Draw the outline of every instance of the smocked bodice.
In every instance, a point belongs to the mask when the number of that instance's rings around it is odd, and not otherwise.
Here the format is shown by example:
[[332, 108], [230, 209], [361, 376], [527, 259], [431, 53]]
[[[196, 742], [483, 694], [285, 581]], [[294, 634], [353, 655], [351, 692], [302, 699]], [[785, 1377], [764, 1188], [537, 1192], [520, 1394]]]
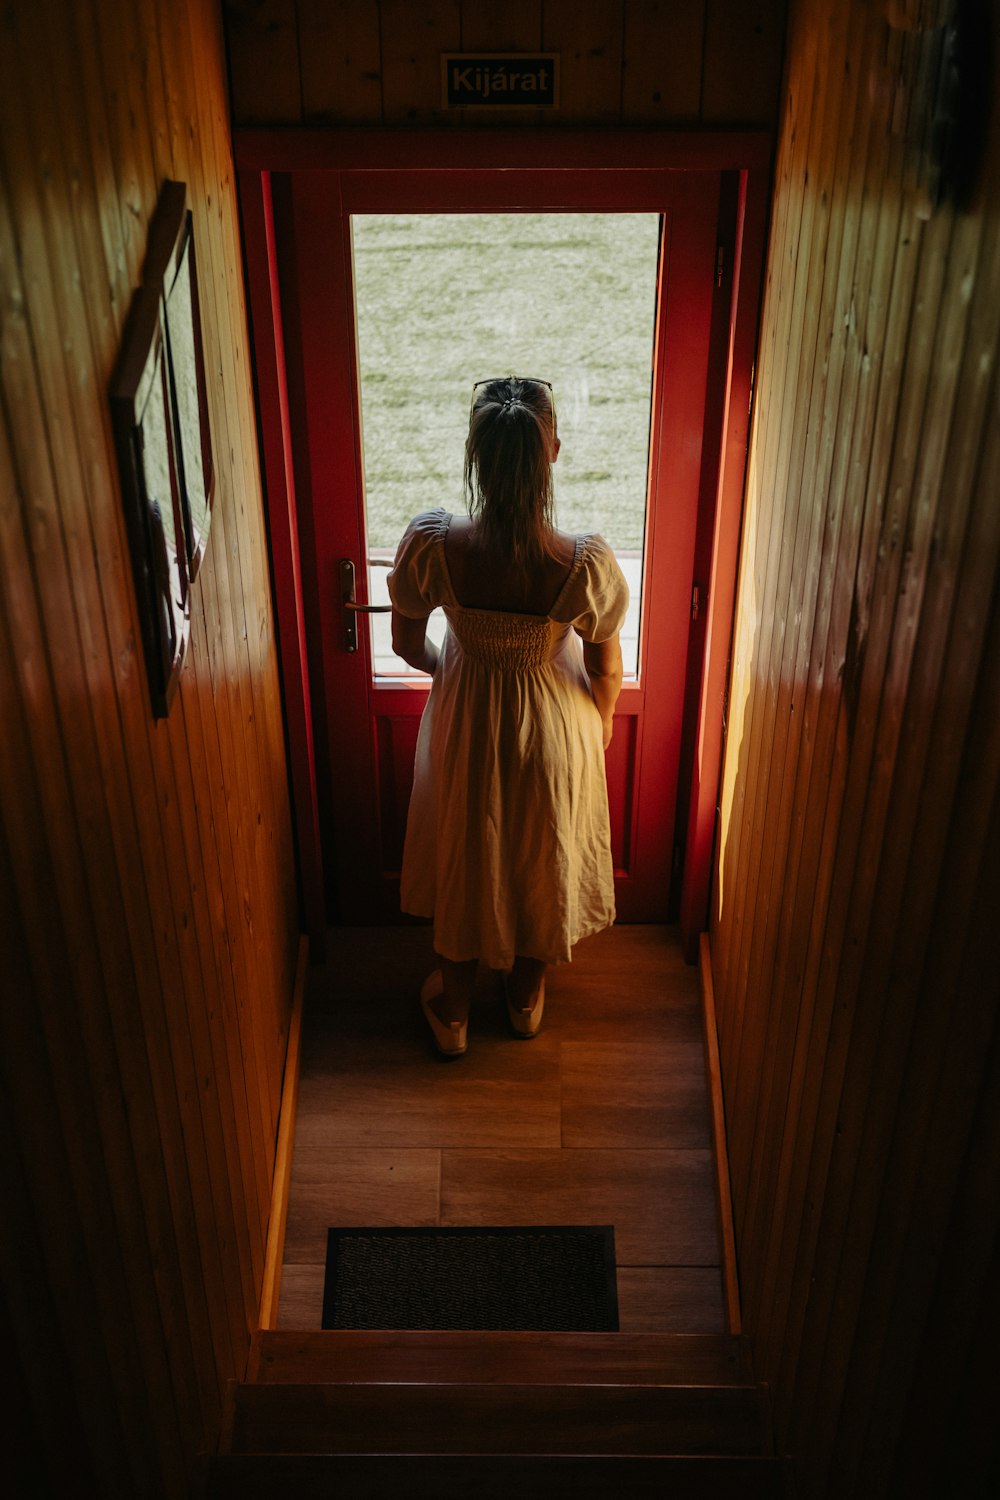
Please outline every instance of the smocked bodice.
[[465, 656], [492, 670], [504, 672], [526, 672], [536, 670], [550, 659], [560, 639], [565, 636], [567, 629], [546, 617], [446, 606], [445, 611], [452, 632]]

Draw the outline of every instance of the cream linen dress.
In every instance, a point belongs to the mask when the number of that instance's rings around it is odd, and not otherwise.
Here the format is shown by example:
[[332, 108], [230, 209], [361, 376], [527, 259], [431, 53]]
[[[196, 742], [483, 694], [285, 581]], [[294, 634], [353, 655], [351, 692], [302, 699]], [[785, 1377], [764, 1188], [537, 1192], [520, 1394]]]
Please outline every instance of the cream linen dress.
[[401, 614], [418, 620], [442, 605], [448, 626], [419, 730], [401, 876], [401, 907], [408, 913], [434, 919], [434, 949], [454, 962], [478, 958], [494, 969], [509, 969], [518, 954], [552, 963], [569, 960], [574, 943], [614, 922], [615, 906], [601, 718], [592, 698], [580, 642], [603, 642], [620, 630], [628, 604], [628, 587], [608, 544], [598, 534], [578, 535], [570, 573], [546, 617], [460, 606], [455, 597], [444, 551], [451, 515], [438, 508], [415, 517], [401, 540], [388, 581], [391, 600]]

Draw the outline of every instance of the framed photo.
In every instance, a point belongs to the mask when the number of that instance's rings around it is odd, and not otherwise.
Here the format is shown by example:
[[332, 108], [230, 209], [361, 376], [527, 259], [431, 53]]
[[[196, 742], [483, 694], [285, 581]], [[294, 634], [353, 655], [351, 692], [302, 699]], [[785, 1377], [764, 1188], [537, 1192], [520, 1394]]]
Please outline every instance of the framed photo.
[[194, 238], [190, 212], [184, 212], [182, 228], [165, 272], [164, 296], [172, 398], [177, 440], [178, 463], [189, 577], [194, 580], [207, 544], [214, 485], [214, 477], [199, 307]]
[[214, 483], [192, 225], [183, 184], [166, 182], [151, 225], [142, 285], [134, 295], [109, 395], [153, 713], [156, 718], [168, 715], [183, 663], [190, 627], [190, 590], [207, 545]]

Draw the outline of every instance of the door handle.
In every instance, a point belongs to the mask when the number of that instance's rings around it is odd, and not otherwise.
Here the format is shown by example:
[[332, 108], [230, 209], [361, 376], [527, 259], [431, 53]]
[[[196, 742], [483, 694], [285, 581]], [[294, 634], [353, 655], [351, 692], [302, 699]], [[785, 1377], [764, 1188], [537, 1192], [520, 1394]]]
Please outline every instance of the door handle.
[[355, 598], [356, 584], [356, 572], [353, 560], [346, 558], [340, 561], [341, 601], [344, 612], [343, 628], [344, 632], [344, 648], [347, 652], [354, 653], [358, 651], [357, 614], [391, 613], [392, 605], [364, 605], [357, 603]]

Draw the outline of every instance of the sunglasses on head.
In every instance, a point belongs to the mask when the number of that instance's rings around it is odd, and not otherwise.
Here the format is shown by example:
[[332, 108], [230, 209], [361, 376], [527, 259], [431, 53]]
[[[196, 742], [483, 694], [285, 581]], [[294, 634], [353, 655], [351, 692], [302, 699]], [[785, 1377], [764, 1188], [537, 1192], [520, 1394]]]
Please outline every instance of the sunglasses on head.
[[554, 422], [554, 408], [553, 387], [550, 381], [533, 377], [516, 377], [512, 375], [498, 377], [492, 377], [480, 380], [473, 384], [470, 403], [470, 420], [475, 405], [476, 393], [481, 387], [490, 385], [517, 382], [523, 384], [529, 384], [543, 386], [547, 389], [549, 394], [550, 410]]

